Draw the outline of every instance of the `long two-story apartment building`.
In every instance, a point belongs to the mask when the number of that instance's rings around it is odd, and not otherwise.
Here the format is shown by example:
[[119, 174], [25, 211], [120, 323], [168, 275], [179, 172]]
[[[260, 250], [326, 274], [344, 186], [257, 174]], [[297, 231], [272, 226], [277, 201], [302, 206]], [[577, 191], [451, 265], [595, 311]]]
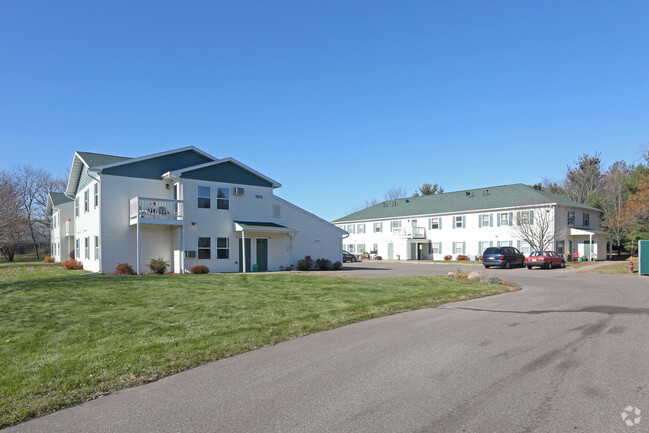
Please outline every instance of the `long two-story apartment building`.
[[198, 264], [204, 264], [213, 272], [244, 272], [252, 270], [281, 270], [289, 268], [306, 255], [337, 261], [342, 261], [342, 242], [343, 230], [275, 195], [274, 190], [280, 187], [279, 183], [232, 158], [218, 159], [195, 147], [186, 147], [156, 154], [132, 158], [86, 152], [75, 152], [66, 191], [62, 193], [50, 193], [47, 210], [52, 219], [52, 253], [58, 262], [73, 257], [82, 262], [85, 269], [96, 272], [113, 273], [119, 263], [128, 263], [139, 273], [147, 272], [150, 259], [161, 257], [169, 262], [174, 272], [181, 273]]
[[522, 184], [514, 184], [386, 201], [338, 219], [332, 222], [349, 234], [343, 241], [343, 248], [353, 254], [374, 253], [387, 260], [406, 260], [443, 259], [447, 254], [456, 259], [459, 254], [477, 258], [488, 246], [514, 246], [528, 256], [532, 249], [524, 233], [532, 231], [539, 238], [543, 237], [545, 249], [553, 249], [566, 257], [578, 255], [597, 260], [604, 260], [607, 255], [607, 244], [611, 235], [600, 230], [600, 210], [539, 189]]

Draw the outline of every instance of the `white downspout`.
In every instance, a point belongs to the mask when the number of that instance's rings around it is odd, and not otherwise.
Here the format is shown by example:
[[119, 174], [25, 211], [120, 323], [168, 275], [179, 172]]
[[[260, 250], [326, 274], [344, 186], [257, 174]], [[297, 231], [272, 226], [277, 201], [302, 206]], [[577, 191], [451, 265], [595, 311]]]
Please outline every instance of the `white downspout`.
[[136, 255], [137, 255], [136, 260], [136, 272], [139, 276], [140, 272], [140, 228], [139, 215], [139, 211], [138, 213], [138, 219], [136, 227], [137, 234], [137, 238]]

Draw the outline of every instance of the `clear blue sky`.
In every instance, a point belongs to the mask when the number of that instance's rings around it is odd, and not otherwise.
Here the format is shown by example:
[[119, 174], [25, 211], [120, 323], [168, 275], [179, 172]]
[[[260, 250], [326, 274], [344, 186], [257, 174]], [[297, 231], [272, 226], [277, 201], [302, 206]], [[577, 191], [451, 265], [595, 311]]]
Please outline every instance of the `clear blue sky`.
[[645, 1], [310, 1], [60, 1], [4, 0], [0, 4], [0, 169], [27, 163], [65, 177], [75, 149], [134, 157], [193, 144], [217, 157], [233, 157], [284, 184], [276, 194], [331, 221], [368, 199], [379, 198], [393, 185], [411, 193], [424, 182], [439, 183], [448, 191], [518, 182], [535, 183], [546, 177], [558, 180], [581, 153], [600, 152], [605, 166], [617, 160], [636, 162], [649, 139], [649, 3]]

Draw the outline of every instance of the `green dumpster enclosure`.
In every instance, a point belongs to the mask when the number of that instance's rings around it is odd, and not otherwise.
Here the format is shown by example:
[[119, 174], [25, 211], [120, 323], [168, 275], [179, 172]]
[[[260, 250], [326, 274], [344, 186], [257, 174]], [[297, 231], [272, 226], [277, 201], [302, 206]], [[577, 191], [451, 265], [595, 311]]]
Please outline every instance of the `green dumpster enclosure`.
[[639, 267], [638, 271], [639, 275], [649, 275], [649, 240], [641, 240], [638, 245]]

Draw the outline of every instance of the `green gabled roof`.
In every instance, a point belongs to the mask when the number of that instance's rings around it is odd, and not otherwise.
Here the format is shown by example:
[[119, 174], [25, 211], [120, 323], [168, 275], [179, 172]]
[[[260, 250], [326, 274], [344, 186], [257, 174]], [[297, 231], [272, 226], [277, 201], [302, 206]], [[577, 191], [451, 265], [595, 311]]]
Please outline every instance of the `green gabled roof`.
[[600, 210], [568, 199], [564, 197], [521, 184], [499, 186], [489, 187], [432, 195], [422, 196], [386, 201], [335, 220], [334, 223], [353, 221], [374, 220], [396, 218], [419, 215], [429, 215], [458, 212], [464, 212], [554, 203], [559, 205], [585, 209], [600, 212]]
[[118, 162], [124, 161], [133, 158], [112, 155], [77, 151], [77, 153], [90, 168], [97, 167]]
[[57, 206], [64, 203], [72, 201], [72, 198], [69, 197], [63, 193], [57, 192], [50, 192], [49, 194], [51, 202], [53, 206]]

